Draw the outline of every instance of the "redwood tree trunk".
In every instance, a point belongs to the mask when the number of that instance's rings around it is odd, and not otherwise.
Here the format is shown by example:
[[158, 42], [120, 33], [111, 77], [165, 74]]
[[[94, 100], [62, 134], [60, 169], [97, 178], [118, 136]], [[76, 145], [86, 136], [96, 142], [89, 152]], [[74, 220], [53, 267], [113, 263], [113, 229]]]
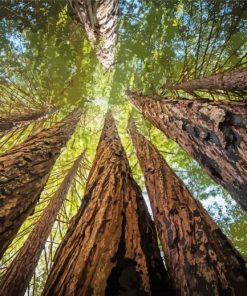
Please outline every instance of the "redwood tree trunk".
[[183, 82], [172, 87], [174, 89], [180, 90], [179, 89], [189, 92], [194, 91], [202, 89], [211, 90], [215, 90], [238, 91], [242, 91], [247, 89], [247, 69], [243, 69], [243, 70], [234, 71], [216, 74], [209, 77]]
[[244, 261], [228, 240], [201, 205], [199, 201], [195, 200], [182, 181], [178, 178], [165, 161], [162, 156], [158, 151], [145, 137], [138, 133], [132, 120], [129, 123], [129, 132], [136, 150], [138, 159], [145, 178], [145, 182], [153, 211], [155, 222], [162, 244], [168, 270], [177, 290], [177, 295], [247, 295], [247, 272]]
[[158, 128], [164, 132], [168, 137], [173, 139], [190, 155], [200, 164], [213, 179], [224, 187], [240, 205], [246, 212], [247, 208], [247, 200], [246, 196], [247, 188], [247, 160], [246, 156], [247, 146], [247, 103], [242, 101], [238, 102], [234, 101], [186, 100], [168, 100], [170, 99], [156, 100], [151, 97], [145, 97], [134, 93], [128, 92], [131, 101], [144, 115], [148, 119]]
[[16, 295], [20, 296], [24, 295], [35, 269], [41, 254], [56, 218], [57, 215], [66, 197], [72, 182], [80, 165], [85, 153], [83, 152], [76, 160], [64, 179], [62, 183], [54, 195], [46, 208], [18, 254], [8, 268], [6, 273], [1, 280], [0, 285], [0, 295], [3, 296]]
[[97, 52], [97, 56], [102, 65], [108, 69], [113, 66], [117, 36], [116, 31], [118, 17], [119, 5], [118, 0], [97, 0], [93, 1], [83, 0], [70, 0], [70, 1], [78, 16], [81, 22], [84, 26], [89, 39], [94, 46], [95, 44], [98, 48]]
[[53, 110], [52, 112], [48, 112], [42, 111], [30, 114], [23, 115], [17, 116], [12, 116], [5, 118], [0, 118], [0, 136], [5, 133], [17, 128], [25, 126], [29, 124], [34, 121], [40, 120], [53, 113], [55, 111]]
[[[161, 291], [169, 290], [165, 271], [160, 256], [155, 235], [154, 227], [143, 202], [140, 189], [133, 180], [125, 153], [121, 144], [114, 121], [110, 113], [108, 113], [105, 122], [93, 165], [88, 178], [85, 194], [84, 201], [76, 217], [70, 226], [67, 233], [56, 254], [54, 263], [46, 284], [43, 295], [88, 295], [92, 296], [111, 295], [120, 295], [121, 291], [126, 291], [126, 295], [151, 295], [154, 289]], [[150, 246], [145, 246], [148, 238]], [[156, 287], [153, 287], [155, 281]]]
[[49, 129], [45, 129], [38, 134], [30, 137], [23, 143], [17, 146], [0, 156], [0, 234], [0, 259], [4, 252], [12, 241], [26, 217], [30, 215], [33, 211], [50, 173], [53, 166], [60, 153], [61, 148], [65, 146], [68, 140], [72, 134], [81, 115], [81, 111], [74, 111], [63, 120]]

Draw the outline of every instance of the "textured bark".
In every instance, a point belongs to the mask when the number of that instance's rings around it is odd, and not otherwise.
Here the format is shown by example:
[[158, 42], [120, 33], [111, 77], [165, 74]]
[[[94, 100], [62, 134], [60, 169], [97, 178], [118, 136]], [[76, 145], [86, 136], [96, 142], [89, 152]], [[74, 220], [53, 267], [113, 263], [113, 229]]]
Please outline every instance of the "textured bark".
[[155, 222], [163, 248], [166, 260], [167, 267], [179, 295], [247, 295], [247, 272], [244, 261], [228, 240], [201, 205], [199, 201], [195, 200], [184, 184], [175, 174], [171, 169], [158, 151], [145, 137], [138, 133], [132, 120], [129, 123], [129, 132], [136, 150], [138, 159], [144, 175], [146, 186], [150, 200]]
[[56, 110], [52, 110], [51, 112], [42, 111], [30, 114], [23, 115], [17, 116], [10, 116], [6, 118], [0, 118], [0, 136], [5, 133], [17, 128], [23, 127], [29, 124], [34, 121], [40, 120], [48, 116], [54, 112]]
[[[159, 295], [168, 289], [165, 269], [162, 263], [157, 244], [154, 227], [142, 198], [140, 189], [133, 180], [125, 153], [121, 144], [114, 121], [110, 113], [108, 113], [97, 150], [94, 162], [89, 175], [84, 198], [81, 208], [69, 228], [67, 233], [56, 254], [53, 266], [48, 278], [43, 295], [87, 295], [94, 296], [108, 295], [112, 296], [121, 294], [125, 290], [127, 295], [150, 295], [158, 289], [159, 293], [152, 295]], [[148, 239], [149, 245], [145, 245]]]
[[0, 285], [0, 295], [5, 296], [16, 295], [20, 296], [24, 295], [32, 276], [46, 242], [59, 211], [63, 204], [69, 190], [71, 184], [76, 174], [77, 170], [80, 165], [85, 153], [83, 152], [76, 160], [64, 179], [62, 183], [54, 195], [35, 226], [28, 237], [25, 243], [13, 261], [8, 268], [6, 273], [1, 280]]
[[112, 67], [114, 62], [115, 50], [117, 37], [116, 32], [117, 23], [118, 17], [119, 5], [118, 0], [97, 0], [93, 1], [83, 0], [70, 0], [72, 6], [75, 10], [81, 22], [84, 26], [89, 39], [92, 44], [98, 46], [97, 56], [102, 65], [108, 69]]
[[245, 211], [247, 210], [247, 200], [246, 196], [247, 188], [247, 160], [246, 156], [247, 146], [247, 103], [242, 101], [239, 102], [199, 100], [174, 100], [164, 99], [158, 101], [151, 97], [145, 97], [134, 93], [128, 92], [129, 98], [139, 111], [158, 128], [164, 132], [168, 137], [173, 139], [190, 155], [201, 165], [212, 178], [226, 189]]
[[24, 221], [34, 210], [37, 202], [47, 180], [50, 172], [54, 164], [60, 153], [61, 148], [65, 146], [68, 140], [72, 134], [81, 115], [81, 111], [74, 111], [63, 120], [49, 129], [45, 129], [38, 134], [30, 137], [23, 143], [5, 153], [0, 156], [0, 258], [11, 242]]
[[213, 90], [239, 91], [242, 91], [247, 89], [247, 69], [243, 69], [243, 70], [221, 73], [200, 79], [193, 80], [175, 85], [173, 88], [178, 90], [180, 89], [189, 92], [202, 89]]

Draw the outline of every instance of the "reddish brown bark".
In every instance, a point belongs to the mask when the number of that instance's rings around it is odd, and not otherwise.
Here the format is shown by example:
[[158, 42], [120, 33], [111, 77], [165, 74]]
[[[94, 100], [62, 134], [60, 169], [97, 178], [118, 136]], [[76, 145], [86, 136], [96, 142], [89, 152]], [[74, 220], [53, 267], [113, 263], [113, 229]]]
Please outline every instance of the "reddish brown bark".
[[189, 81], [178, 84], [173, 86], [173, 90], [174, 89], [180, 90], [179, 89], [183, 90], [187, 92], [190, 92], [202, 89], [213, 90], [239, 91], [242, 91], [247, 89], [247, 69], [243, 69], [243, 70], [234, 71], [222, 73], [199, 79]]
[[94, 46], [95, 44], [98, 48], [97, 52], [97, 56], [102, 65], [108, 69], [112, 67], [114, 62], [115, 51], [116, 43], [117, 38], [116, 31], [118, 16], [119, 5], [118, 0], [98, 0], [94, 1], [82, 0], [70, 0], [70, 1], [78, 16], [81, 22], [84, 26], [89, 39]]
[[16, 295], [20, 296], [24, 295], [32, 276], [46, 242], [56, 218], [57, 215], [66, 197], [72, 182], [80, 165], [85, 153], [83, 152], [76, 160], [64, 179], [62, 183], [54, 195], [35, 226], [28, 237], [23, 246], [13, 261], [8, 268], [0, 283], [0, 295], [3, 296]]
[[[126, 295], [150, 295], [155, 291], [160, 291], [156, 295], [169, 291], [165, 271], [160, 256], [155, 235], [154, 227], [143, 201], [140, 189], [132, 178], [126, 155], [121, 144], [114, 121], [112, 117], [108, 112], [93, 165], [88, 178], [85, 195], [81, 208], [69, 229], [55, 256], [55, 260], [44, 290], [43, 295], [98, 295], [120, 295], [122, 291], [126, 291]], [[149, 240], [149, 245], [145, 244]]]
[[137, 130], [133, 121], [129, 121], [129, 132], [136, 150], [138, 159], [145, 178], [145, 182], [152, 208], [156, 225], [163, 248], [166, 260], [167, 267], [176, 287], [178, 295], [247, 295], [247, 272], [244, 261], [228, 240], [201, 205], [199, 201], [195, 200], [184, 184], [175, 174], [168, 165], [156, 148], [143, 136]]
[[0, 120], [0, 136], [5, 133], [17, 128], [23, 127], [31, 123], [31, 122], [40, 120], [48, 116], [54, 112], [56, 110], [52, 110], [51, 112], [42, 111], [30, 114], [28, 114], [17, 116], [11, 116], [4, 118], [1, 117]]
[[246, 196], [247, 188], [247, 160], [246, 156], [247, 146], [247, 102], [225, 101], [193, 100], [171, 100], [167, 99], [159, 100], [129, 92], [129, 98], [138, 110], [158, 128], [164, 132], [166, 136], [174, 140], [190, 155], [201, 165], [212, 178], [226, 189], [245, 211], [247, 210], [247, 200]]
[[38, 134], [31, 136], [23, 143], [5, 153], [0, 156], [0, 245], [0, 258], [11, 242], [24, 221], [33, 211], [50, 173], [53, 166], [60, 153], [61, 148], [65, 146], [68, 140], [72, 134], [81, 115], [81, 111], [74, 111], [63, 120], [49, 129], [45, 129]]

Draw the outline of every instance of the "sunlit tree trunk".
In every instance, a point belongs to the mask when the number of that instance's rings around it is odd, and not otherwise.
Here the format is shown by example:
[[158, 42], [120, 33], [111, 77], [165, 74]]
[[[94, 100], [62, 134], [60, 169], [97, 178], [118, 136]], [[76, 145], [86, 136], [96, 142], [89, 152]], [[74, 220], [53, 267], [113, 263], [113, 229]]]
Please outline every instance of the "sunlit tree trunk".
[[203, 208], [199, 201], [195, 200], [184, 184], [175, 174], [155, 147], [143, 136], [138, 132], [133, 121], [129, 121], [129, 132], [136, 150], [138, 159], [144, 175], [146, 186], [150, 200], [155, 222], [163, 248], [166, 260], [167, 267], [176, 287], [178, 295], [247, 295], [247, 272], [244, 261], [209, 215]]
[[247, 200], [246, 196], [247, 188], [247, 160], [246, 156], [247, 146], [247, 103], [242, 101], [221, 101], [199, 100], [168, 100], [170, 99], [156, 100], [151, 97], [147, 97], [134, 93], [128, 92], [129, 98], [138, 110], [158, 128], [164, 132], [169, 138], [173, 139], [206, 170], [209, 175], [226, 189], [245, 211], [247, 210]]
[[236, 70], [229, 72], [221, 73], [207, 77], [199, 79], [183, 82], [172, 87], [173, 89], [182, 90], [187, 91], [185, 92], [190, 92], [202, 89], [211, 90], [215, 90], [238, 91], [242, 91], [247, 89], [247, 69], [242, 69], [244, 70]]
[[54, 112], [56, 110], [52, 110], [51, 112], [44, 111], [28, 114], [21, 115], [17, 116], [11, 116], [2, 118], [1, 116], [0, 121], [0, 136], [5, 133], [17, 128], [23, 127], [31, 123], [32, 122], [40, 120], [48, 116]]
[[72, 182], [80, 165], [85, 153], [83, 152], [76, 160], [64, 179], [62, 183], [43, 212], [40, 218], [19, 252], [16, 257], [8, 268], [6, 273], [1, 280], [0, 285], [0, 295], [3, 296], [16, 295], [20, 296], [25, 294], [28, 284], [31, 279], [41, 254], [56, 218], [57, 215], [66, 197]]
[[118, 0], [97, 0], [93, 1], [83, 0], [70, 0], [70, 1], [78, 16], [81, 22], [84, 26], [89, 39], [93, 45], [97, 45], [97, 56], [102, 65], [108, 69], [113, 66], [117, 36], [116, 31], [118, 17], [119, 5]]
[[49, 129], [45, 129], [38, 134], [31, 136], [23, 143], [5, 153], [0, 156], [0, 234], [0, 258], [8, 246], [12, 241], [26, 217], [30, 215], [33, 211], [50, 173], [53, 166], [60, 153], [61, 148], [65, 146], [68, 140], [72, 134], [81, 115], [81, 111], [74, 111], [63, 120]]
[[146, 208], [139, 188], [132, 177], [126, 156], [119, 138], [113, 117], [108, 112], [93, 164], [88, 179], [84, 198], [81, 208], [69, 228], [67, 233], [56, 254], [54, 263], [46, 284], [43, 295], [106, 295], [112, 296], [117, 295], [122, 291], [126, 291], [126, 295], [150, 295], [153, 289], [164, 292], [169, 290], [165, 272], [158, 249], [154, 227]]

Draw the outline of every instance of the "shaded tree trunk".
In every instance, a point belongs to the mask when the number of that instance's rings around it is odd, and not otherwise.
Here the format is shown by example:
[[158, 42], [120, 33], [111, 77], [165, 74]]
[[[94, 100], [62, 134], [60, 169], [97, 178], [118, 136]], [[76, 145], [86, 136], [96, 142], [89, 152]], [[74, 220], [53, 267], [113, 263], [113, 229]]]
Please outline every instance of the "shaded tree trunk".
[[74, 178], [84, 156], [86, 152], [83, 152], [76, 160], [64, 179], [62, 183], [54, 195], [35, 226], [28, 237], [23, 246], [13, 261], [8, 268], [6, 273], [1, 280], [0, 285], [0, 296], [18, 295], [19, 296], [24, 295], [35, 269], [41, 254], [56, 218], [57, 215], [68, 193], [71, 184]]
[[14, 129], [26, 126], [30, 124], [31, 122], [35, 121], [40, 120], [52, 114], [55, 110], [53, 110], [50, 112], [42, 111], [30, 114], [28, 114], [17, 116], [12, 116], [5, 118], [0, 118], [0, 136], [3, 134], [8, 132]]
[[229, 72], [221, 73], [207, 77], [199, 79], [183, 82], [172, 87], [173, 89], [182, 90], [187, 91], [185, 92], [190, 92], [202, 89], [211, 90], [215, 90], [238, 91], [242, 91], [247, 89], [247, 69], [242, 69], [244, 70], [236, 70]]
[[83, 0], [70, 0], [72, 6], [75, 10], [78, 16], [80, 21], [84, 26], [89, 39], [92, 44], [97, 46], [97, 57], [104, 67], [108, 69], [112, 67], [114, 62], [115, 50], [117, 37], [116, 32], [117, 23], [118, 17], [119, 5], [118, 0], [97, 0], [93, 1]]
[[129, 121], [129, 132], [136, 150], [138, 159], [145, 178], [145, 182], [150, 200], [155, 222], [163, 248], [166, 260], [167, 267], [179, 295], [247, 295], [247, 272], [244, 261], [209, 215], [203, 208], [199, 201], [195, 200], [184, 184], [175, 174], [168, 165], [156, 148], [143, 136], [138, 132], [133, 121]]
[[[56, 253], [55, 260], [44, 290], [43, 295], [99, 295], [120, 295], [121, 291], [126, 291], [126, 295], [151, 295], [154, 289], [161, 291], [169, 290], [165, 270], [159, 252], [154, 227], [143, 201], [140, 189], [132, 178], [127, 159], [119, 138], [113, 117], [108, 112], [94, 161], [88, 179], [84, 198], [80, 210], [71, 224], [64, 239]], [[149, 239], [149, 246], [145, 244]]]
[[23, 143], [17, 146], [0, 156], [0, 245], [0, 258], [11, 242], [24, 221], [33, 211], [50, 173], [53, 166], [60, 153], [61, 148], [65, 146], [68, 140], [72, 134], [81, 115], [81, 111], [74, 111], [64, 119], [49, 129], [45, 129], [38, 134], [31, 136]]
[[164, 99], [158, 101], [151, 97], [146, 97], [133, 93], [129, 92], [129, 98], [138, 110], [158, 128], [164, 132], [168, 137], [174, 140], [205, 169], [208, 174], [212, 178], [226, 189], [245, 211], [247, 210], [247, 200], [246, 196], [247, 188], [247, 161], [246, 157], [247, 145], [247, 103], [242, 101], [238, 102], [201, 100], [174, 100]]

